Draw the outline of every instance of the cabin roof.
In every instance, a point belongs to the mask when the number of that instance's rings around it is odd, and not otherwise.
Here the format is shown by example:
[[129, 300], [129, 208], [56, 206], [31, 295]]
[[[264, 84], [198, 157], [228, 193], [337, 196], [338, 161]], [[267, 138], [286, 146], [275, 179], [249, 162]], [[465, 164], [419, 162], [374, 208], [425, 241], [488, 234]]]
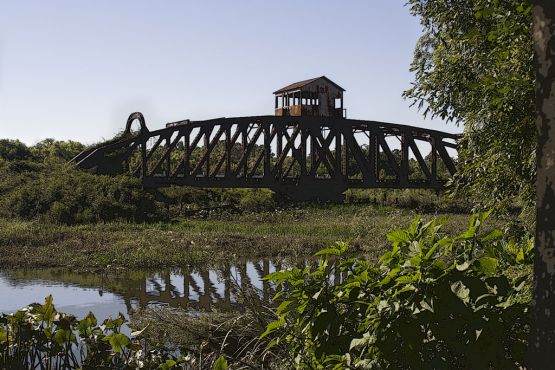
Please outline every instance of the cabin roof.
[[300, 89], [305, 86], [317, 80], [321, 79], [325, 79], [328, 83], [332, 84], [342, 91], [346, 91], [343, 88], [325, 76], [321, 76], [319, 77], [318, 77], [293, 83], [282, 88], [274, 92], [274, 94], [278, 94], [291, 91]]

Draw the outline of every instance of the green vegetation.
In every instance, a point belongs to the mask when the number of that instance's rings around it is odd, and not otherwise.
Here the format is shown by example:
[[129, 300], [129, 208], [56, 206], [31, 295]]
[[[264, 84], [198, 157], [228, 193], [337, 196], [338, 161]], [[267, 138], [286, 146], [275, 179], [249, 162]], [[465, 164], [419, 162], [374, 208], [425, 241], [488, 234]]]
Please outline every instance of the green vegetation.
[[455, 181], [457, 187], [473, 197], [477, 202], [489, 205], [506, 205], [518, 200], [523, 205], [533, 209], [535, 177], [535, 151], [536, 147], [533, 49], [531, 3], [527, 0], [464, 0], [429, 1], [425, 0], [408, 0], [412, 14], [420, 18], [424, 31], [416, 47], [412, 69], [415, 73], [414, 87], [405, 92], [405, 96], [411, 99], [428, 114], [464, 124], [464, 138], [459, 149], [458, 172]]
[[81, 320], [73, 316], [58, 312], [54, 307], [52, 296], [45, 298], [45, 304], [35, 303], [10, 315], [2, 314], [0, 318], [0, 369], [50, 369], [55, 370], [80, 368], [91, 369], [131, 369], [135, 368], [168, 370], [175, 367], [195, 366], [199, 369], [208, 369], [220, 370], [227, 369], [227, 362], [223, 356], [205, 356], [204, 359], [185, 353], [178, 355], [178, 351], [164, 346], [150, 346], [147, 340], [143, 338], [143, 330], [131, 333], [130, 337], [120, 332], [127, 320], [121, 315], [115, 319], [107, 319], [101, 324], [97, 323], [95, 316], [91, 313]]
[[[349, 205], [306, 205], [301, 208], [294, 207], [265, 212], [228, 213], [220, 211], [214, 212], [202, 212], [193, 217], [170, 223], [156, 223], [138, 224], [119, 222], [73, 225], [46, 223], [39, 220], [20, 220], [0, 219], [0, 264], [5, 267], [65, 267], [94, 269], [107, 267], [146, 268], [174, 267], [204, 263], [215, 263], [241, 257], [268, 257], [307, 256], [336, 241], [350, 239], [353, 248], [374, 261], [388, 244], [383, 237], [386, 232], [404, 226], [418, 213], [410, 209], [400, 209], [390, 206], [354, 204]], [[467, 216], [459, 214], [437, 213], [432, 213], [445, 219], [448, 230], [454, 233], [462, 232]]]
[[69, 224], [118, 220], [135, 221], [139, 222], [152, 220], [158, 217], [158, 209], [152, 195], [144, 192], [140, 180], [125, 176], [112, 177], [95, 175], [78, 171], [60, 164], [43, 164], [36, 172], [32, 166], [30, 171], [25, 169], [21, 163], [14, 162], [4, 165], [3, 172], [7, 174], [1, 184], [4, 195], [0, 203], [0, 212], [4, 217], [28, 219], [39, 219], [46, 222]]
[[59, 160], [68, 161], [85, 149], [85, 145], [74, 141], [59, 141], [49, 138], [39, 142], [32, 147], [28, 147], [18, 140], [0, 139], [0, 160], [12, 161], [17, 160], [32, 160], [36, 162], [43, 162], [47, 160]]
[[[378, 264], [370, 264], [359, 258], [348, 258], [348, 244], [342, 243], [316, 253], [321, 257], [319, 262], [303, 269], [296, 268], [273, 273], [266, 277], [281, 288], [274, 299], [280, 304], [276, 311], [278, 318], [268, 325], [262, 336], [274, 338], [268, 346], [284, 354], [284, 368], [313, 369], [317, 368], [404, 369], [489, 369], [517, 369], [524, 366], [528, 328], [528, 309], [531, 299], [531, 271], [533, 240], [527, 237], [523, 239], [506, 238], [500, 230], [480, 231], [488, 213], [472, 216], [467, 230], [453, 238], [443, 233], [442, 224], [435, 221], [423, 223], [418, 217], [407, 230], [394, 230], [387, 235], [393, 247], [381, 257]], [[344, 275], [343, 282], [333, 284], [336, 268]]]

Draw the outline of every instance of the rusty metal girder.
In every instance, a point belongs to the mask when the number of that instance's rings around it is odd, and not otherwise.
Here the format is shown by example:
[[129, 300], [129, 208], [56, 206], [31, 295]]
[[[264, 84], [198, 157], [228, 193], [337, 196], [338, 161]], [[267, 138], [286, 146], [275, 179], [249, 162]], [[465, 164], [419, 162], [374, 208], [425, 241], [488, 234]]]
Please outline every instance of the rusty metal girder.
[[[141, 178], [145, 187], [155, 188], [173, 185], [184, 185], [215, 188], [268, 188], [297, 200], [321, 199], [332, 200], [341, 198], [341, 194], [349, 188], [408, 188], [441, 189], [447, 179], [439, 175], [438, 166], [443, 165], [449, 177], [456, 172], [455, 162], [446, 149], [455, 149], [459, 135], [398, 124], [338, 118], [271, 116], [221, 118], [205, 121], [181, 121], [168, 124], [166, 128], [153, 131], [148, 130], [140, 113], [134, 113], [129, 118], [124, 136], [121, 140], [83, 152], [72, 160], [83, 169], [95, 168], [98, 173], [114, 174], [128, 172]], [[141, 130], [133, 134], [130, 130], [133, 120], [139, 120]], [[428, 163], [417, 143], [429, 146]], [[391, 148], [391, 138], [398, 139], [399, 148]]]

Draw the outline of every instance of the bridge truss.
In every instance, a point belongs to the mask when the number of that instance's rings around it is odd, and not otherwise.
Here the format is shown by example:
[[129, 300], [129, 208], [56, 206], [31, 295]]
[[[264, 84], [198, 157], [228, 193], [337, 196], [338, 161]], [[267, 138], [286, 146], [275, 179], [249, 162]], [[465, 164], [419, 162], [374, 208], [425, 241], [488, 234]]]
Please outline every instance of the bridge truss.
[[[454, 159], [448, 151], [455, 152], [459, 135], [398, 124], [337, 118], [259, 116], [253, 117], [221, 118], [204, 121], [181, 121], [170, 123], [163, 129], [149, 131], [141, 113], [133, 113], [128, 120], [126, 129], [120, 139], [83, 152], [72, 160], [80, 167], [110, 174], [129, 172], [142, 179], [145, 187], [155, 188], [173, 185], [184, 185], [212, 188], [267, 188], [296, 200], [338, 200], [348, 188], [408, 188], [441, 189], [448, 178], [455, 173]], [[135, 121], [139, 122], [140, 129], [132, 133], [131, 128]]]

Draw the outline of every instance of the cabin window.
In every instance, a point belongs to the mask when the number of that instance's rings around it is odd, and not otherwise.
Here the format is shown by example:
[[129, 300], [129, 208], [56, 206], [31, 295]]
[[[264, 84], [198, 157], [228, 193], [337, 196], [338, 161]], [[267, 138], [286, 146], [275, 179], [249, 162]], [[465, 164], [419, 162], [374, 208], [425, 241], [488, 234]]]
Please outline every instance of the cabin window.
[[336, 109], [340, 109], [341, 107], [341, 98], [336, 98], [335, 101], [335, 107]]

